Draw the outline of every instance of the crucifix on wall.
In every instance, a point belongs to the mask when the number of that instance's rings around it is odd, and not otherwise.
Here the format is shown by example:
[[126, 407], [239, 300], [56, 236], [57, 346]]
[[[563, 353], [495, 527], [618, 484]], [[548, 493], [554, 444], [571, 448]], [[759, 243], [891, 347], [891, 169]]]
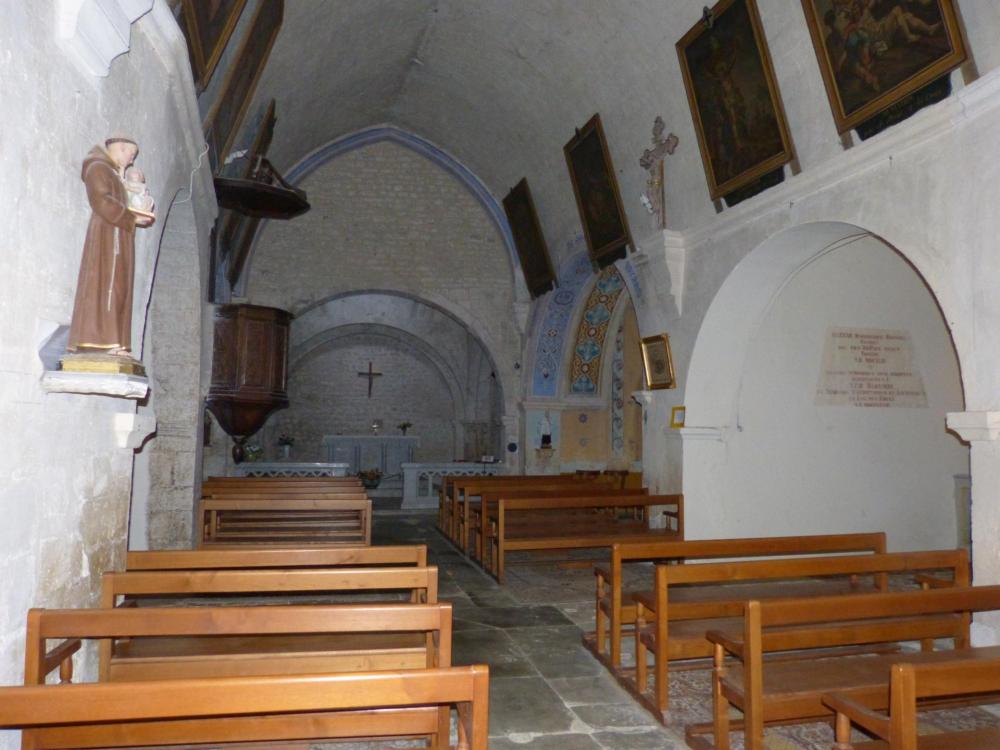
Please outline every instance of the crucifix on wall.
[[373, 371], [373, 363], [369, 361], [369, 366], [367, 372], [359, 372], [357, 373], [359, 377], [364, 377], [368, 379], [368, 398], [370, 399], [372, 395], [372, 388], [375, 377], [381, 377], [382, 373]]

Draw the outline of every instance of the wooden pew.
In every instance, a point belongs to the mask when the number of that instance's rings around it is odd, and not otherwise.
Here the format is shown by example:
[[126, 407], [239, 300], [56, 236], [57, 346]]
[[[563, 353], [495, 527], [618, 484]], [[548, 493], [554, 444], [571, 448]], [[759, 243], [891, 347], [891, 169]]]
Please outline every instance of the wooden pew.
[[[648, 528], [647, 511], [652, 506], [683, 504], [683, 495], [616, 495], [608, 493], [601, 496], [584, 495], [549, 498], [519, 498], [507, 500], [503, 495], [495, 504], [483, 509], [483, 523], [489, 526], [482, 556], [484, 566], [499, 582], [503, 582], [506, 552], [517, 550], [585, 549], [610, 546], [616, 542], [629, 541], [649, 541], [655, 539], [682, 538], [683, 530]], [[618, 513], [635, 511], [633, 515], [621, 518]], [[547, 512], [547, 520], [540, 521], [540, 512]], [[522, 522], [517, 521], [519, 514], [526, 519]]]
[[[762, 750], [764, 725], [832, 717], [821, 696], [837, 692], [871, 710], [883, 710], [888, 704], [889, 670], [894, 663], [932, 664], [976, 654], [978, 658], [1000, 659], [1000, 646], [969, 651], [969, 629], [972, 612], [1000, 610], [1000, 586], [984, 586], [799, 599], [745, 602], [742, 626], [732, 631], [708, 631], [707, 637], [714, 647], [713, 698], [713, 723], [714, 745], [709, 744], [696, 726], [686, 728], [690, 747], [729, 750], [730, 706], [743, 710], [744, 743], [746, 750]], [[826, 657], [819, 661], [801, 657], [811, 649], [826, 654], [831, 647], [920, 640], [923, 650], [916, 653]], [[764, 660], [763, 653], [794, 650], [800, 657], [793, 660]], [[932, 651], [936, 639], [950, 639], [955, 646], [951, 649]]]
[[255, 490], [260, 488], [283, 489], [294, 489], [302, 487], [324, 487], [361, 486], [361, 480], [357, 477], [239, 477], [218, 476], [205, 479], [202, 484], [203, 490], [248, 488]]
[[[636, 605], [636, 664], [633, 680], [629, 672], [619, 669], [616, 674], [623, 685], [662, 722], [668, 722], [669, 665], [671, 661], [707, 658], [714, 652], [705, 638], [706, 630], [738, 627], [744, 604], [747, 600], [795, 597], [806, 598], [885, 591], [888, 575], [948, 570], [957, 586], [969, 586], [968, 554], [964, 549], [953, 550], [728, 562], [689, 563], [682, 565], [657, 564], [654, 576], [654, 591], [632, 595]], [[648, 686], [647, 652], [654, 656], [652, 691]]]
[[127, 571], [228, 569], [370, 567], [382, 565], [427, 567], [427, 545], [381, 545], [357, 547], [252, 548], [248, 546], [226, 549], [128, 551], [125, 566]]
[[25, 750], [56, 750], [150, 746], [307, 741], [319, 742], [328, 739], [409, 738], [436, 733], [437, 709], [458, 707], [458, 745], [451, 745], [446, 737], [438, 747], [454, 750], [488, 750], [488, 667], [474, 666], [380, 673], [353, 673], [338, 675], [276, 676], [159, 681], [139, 683], [52, 685], [0, 688], [0, 729], [23, 729]]
[[199, 502], [198, 515], [200, 532], [199, 546], [243, 544], [268, 544], [285, 546], [304, 544], [348, 545], [353, 546], [370, 544], [372, 503], [362, 491], [348, 494], [302, 493], [285, 496], [256, 495], [246, 494], [204, 497]]
[[[102, 675], [102, 681], [155, 684], [168, 680], [275, 675], [295, 676], [365, 671], [393, 673], [449, 667], [451, 655], [451, 605], [373, 605], [350, 606], [181, 608], [171, 609], [33, 610], [29, 613], [26, 640], [25, 683], [42, 684], [47, 674], [58, 668], [63, 683], [72, 680], [72, 654], [84, 639], [118, 640], [137, 652], [144, 641], [198, 641], [197, 653], [163, 652]], [[397, 719], [410, 729], [402, 732], [390, 731], [386, 734], [415, 734], [448, 739], [448, 708], [431, 706], [415, 712], [379, 711], [379, 721], [395, 724]], [[373, 716], [357, 715], [348, 722], [362, 721], [370, 729], [377, 726]], [[50, 640], [63, 641], [50, 651], [47, 647]]]
[[[469, 551], [469, 557], [483, 566], [484, 552], [487, 548], [490, 528], [489, 524], [483, 522], [484, 517], [483, 508], [487, 508], [487, 514], [494, 513], [500, 498], [508, 500], [521, 499], [543, 499], [569, 497], [606, 497], [617, 498], [649, 495], [648, 490], [644, 488], [624, 489], [615, 489], [589, 485], [582, 487], [575, 485], [556, 489], [540, 490], [536, 488], [511, 490], [484, 490], [480, 496], [482, 500], [466, 502], [469, 512], [470, 530], [473, 541]], [[581, 509], [563, 509], [562, 514], [565, 521], [572, 521], [574, 516], [580, 514]], [[544, 509], [538, 512], [537, 525], [544, 526], [550, 519], [546, 517], [550, 513]], [[523, 525], [530, 526], [535, 523], [530, 514], [518, 519]], [[589, 508], [586, 513], [592, 516], [594, 511]]]
[[[282, 605], [265, 609], [283, 609], [287, 606], [274, 597], [306, 594], [323, 595], [368, 592], [405, 592], [411, 602], [432, 604], [437, 601], [438, 584], [436, 567], [384, 568], [221, 570], [115, 572], [105, 573], [102, 580], [101, 607], [114, 608], [126, 603], [141, 611], [164, 613], [170, 610], [172, 600], [183, 604], [192, 597], [224, 597], [229, 601], [248, 601], [257, 604], [268, 599]], [[197, 654], [205, 642], [189, 641], [149, 643], [140, 654], [134, 646], [116, 644], [103, 639], [99, 646], [99, 668], [102, 679], [108, 679], [114, 670], [128, 669], [130, 664], [137, 663], [143, 668], [144, 661], [165, 654]]]
[[[980, 695], [994, 699], [1000, 690], [1000, 659], [971, 648], [960, 657], [939, 663], [922, 664], [902, 663], [894, 664], [889, 671], [889, 715], [875, 711], [843, 694], [831, 693], [822, 695], [822, 703], [835, 712], [835, 747], [839, 750], [980, 750], [1000, 747], [1000, 727], [959, 730], [918, 737], [917, 717], [918, 701], [960, 696], [964, 699]], [[880, 739], [871, 742], [851, 743], [852, 723]]]
[[584, 635], [584, 645], [613, 672], [621, 667], [621, 646], [625, 627], [635, 624], [635, 606], [630, 593], [624, 590], [623, 574], [626, 564], [707, 559], [766, 557], [847, 553], [883, 553], [887, 550], [885, 532], [869, 533], [773, 537], [616, 543], [612, 545], [609, 564], [594, 567], [596, 583], [595, 631]]
[[457, 477], [451, 483], [451, 495], [446, 501], [444, 511], [439, 514], [439, 529], [450, 541], [461, 549], [463, 553], [467, 551], [467, 531], [469, 527], [468, 502], [472, 497], [481, 495], [483, 490], [502, 489], [514, 490], [522, 488], [547, 489], [560, 489], [568, 485], [573, 486], [579, 483], [609, 483], [612, 479], [553, 475], [519, 475], [496, 477]]

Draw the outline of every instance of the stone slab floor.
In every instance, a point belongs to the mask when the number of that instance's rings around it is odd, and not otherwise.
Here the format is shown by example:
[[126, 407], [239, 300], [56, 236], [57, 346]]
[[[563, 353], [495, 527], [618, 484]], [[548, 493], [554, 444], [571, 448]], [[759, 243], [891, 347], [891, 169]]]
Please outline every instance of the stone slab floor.
[[454, 604], [453, 664], [487, 663], [491, 669], [490, 750], [633, 750], [686, 748], [681, 733], [664, 729], [623, 690], [581, 644], [582, 627], [593, 627], [593, 577], [588, 567], [562, 572], [555, 566], [513, 566], [508, 584], [502, 587], [470, 563], [434, 529], [435, 514], [376, 513], [372, 544], [428, 544], [430, 563], [439, 566], [440, 599]]

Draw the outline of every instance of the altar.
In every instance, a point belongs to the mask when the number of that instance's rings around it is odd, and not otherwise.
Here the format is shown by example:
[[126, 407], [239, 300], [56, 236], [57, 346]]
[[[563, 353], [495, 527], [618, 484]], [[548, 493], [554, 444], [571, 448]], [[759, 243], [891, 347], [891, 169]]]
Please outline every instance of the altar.
[[376, 468], [380, 470], [384, 477], [402, 474], [402, 464], [412, 462], [415, 448], [419, 446], [419, 438], [415, 436], [347, 435], [328, 435], [323, 437], [323, 445], [326, 451], [326, 460], [331, 463], [348, 463], [348, 474], [355, 474], [360, 471]]

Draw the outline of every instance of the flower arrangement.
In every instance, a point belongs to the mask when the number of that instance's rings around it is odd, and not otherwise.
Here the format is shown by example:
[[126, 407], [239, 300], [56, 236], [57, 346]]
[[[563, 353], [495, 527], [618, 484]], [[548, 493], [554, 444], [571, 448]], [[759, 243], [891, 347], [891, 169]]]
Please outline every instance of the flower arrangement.
[[263, 447], [256, 443], [247, 443], [244, 447], [244, 460], [251, 462], [259, 461], [263, 454]]
[[408, 429], [414, 425], [410, 421], [405, 421], [397, 425], [397, 427], [404, 436]]
[[295, 438], [286, 434], [281, 434], [277, 439], [277, 444], [280, 446], [293, 446], [295, 442]]
[[379, 468], [371, 468], [371, 469], [359, 471], [357, 475], [361, 480], [363, 485], [365, 488], [374, 489], [379, 485], [383, 474]]

